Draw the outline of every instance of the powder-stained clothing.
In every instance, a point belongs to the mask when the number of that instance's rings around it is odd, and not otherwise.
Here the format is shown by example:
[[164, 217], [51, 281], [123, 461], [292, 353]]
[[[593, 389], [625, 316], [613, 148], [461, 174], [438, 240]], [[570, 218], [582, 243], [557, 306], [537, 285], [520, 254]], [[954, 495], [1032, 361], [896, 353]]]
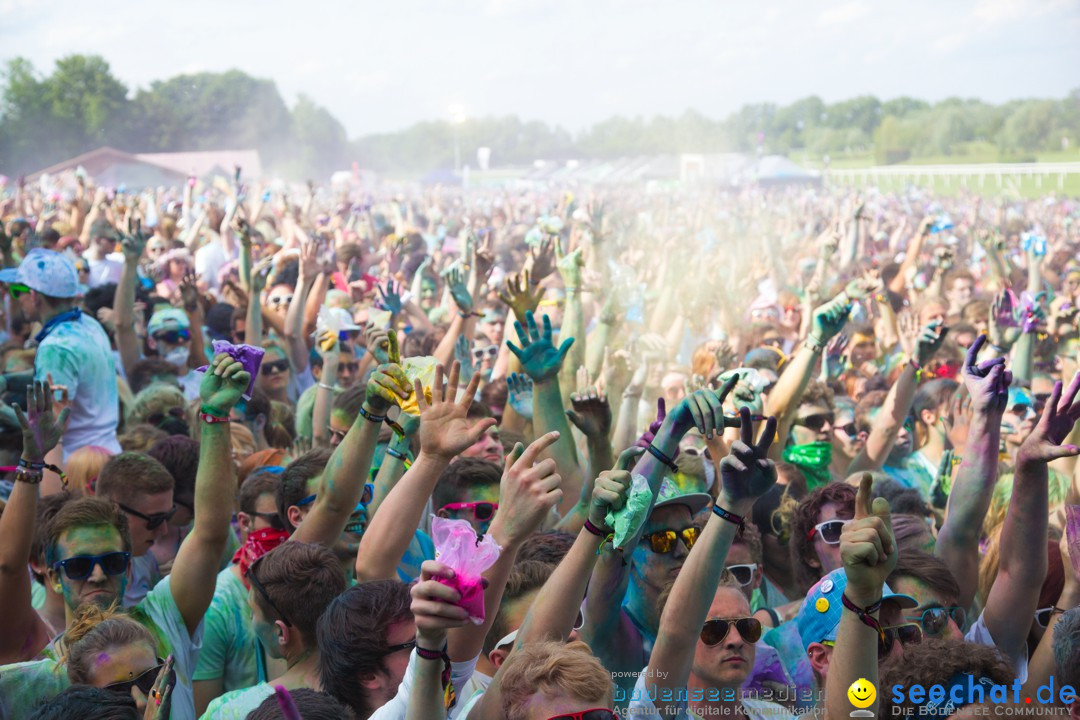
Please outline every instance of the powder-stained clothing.
[[69, 425], [63, 437], [63, 456], [65, 463], [75, 450], [85, 446], [101, 446], [114, 453], [122, 452], [116, 434], [118, 422], [118, 397], [116, 368], [108, 337], [98, 321], [84, 313], [77, 318], [57, 323], [40, 343], [35, 358], [34, 375], [36, 380], [45, 380], [50, 373], [54, 385], [64, 385], [68, 389], [71, 406]]
[[257, 653], [262, 651], [257, 648], [251, 613], [247, 600], [248, 593], [242, 581], [234, 575], [231, 566], [218, 573], [214, 596], [204, 620], [205, 626], [202, 646], [194, 676], [195, 681], [222, 679], [225, 692], [249, 688], [258, 682]]

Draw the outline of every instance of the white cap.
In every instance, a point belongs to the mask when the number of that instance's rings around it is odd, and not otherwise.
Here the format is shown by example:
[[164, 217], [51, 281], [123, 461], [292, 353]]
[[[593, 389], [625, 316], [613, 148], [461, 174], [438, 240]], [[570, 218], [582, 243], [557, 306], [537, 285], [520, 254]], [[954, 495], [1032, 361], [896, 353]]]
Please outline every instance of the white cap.
[[60, 298], [75, 298], [79, 293], [79, 282], [77, 270], [71, 260], [62, 253], [42, 248], [31, 249], [17, 268], [8, 268], [0, 271], [0, 282], [8, 284], [22, 284], [35, 291], [49, 297]]

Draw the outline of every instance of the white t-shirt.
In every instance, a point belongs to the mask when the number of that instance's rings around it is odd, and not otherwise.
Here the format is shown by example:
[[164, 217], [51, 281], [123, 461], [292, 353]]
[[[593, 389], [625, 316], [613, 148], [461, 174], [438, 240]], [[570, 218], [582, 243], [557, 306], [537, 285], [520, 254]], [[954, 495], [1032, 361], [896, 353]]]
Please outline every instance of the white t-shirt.
[[[367, 720], [405, 720], [407, 712], [409, 699], [415, 679], [417, 656], [415, 648], [410, 655], [409, 663], [395, 697], [374, 712]], [[451, 680], [458, 698], [457, 703], [461, 704], [466, 700], [461, 697], [462, 690], [473, 674], [477, 658], [467, 662], [451, 663]]]
[[107, 335], [97, 320], [84, 313], [78, 319], [57, 323], [40, 343], [35, 358], [35, 380], [45, 380], [51, 373], [53, 384], [66, 386], [71, 403], [71, 413], [68, 427], [63, 439], [63, 458], [65, 462], [74, 451], [86, 446], [101, 446], [114, 453], [122, 452], [116, 436], [118, 421], [118, 398], [116, 369], [113, 354]]
[[[625, 717], [632, 718], [659, 718], [659, 712], [650, 696], [650, 692], [647, 687], [647, 681], [649, 668], [645, 668], [639, 676], [632, 692]], [[750, 720], [791, 720], [796, 716], [784, 706], [775, 703], [743, 697], [741, 702], [745, 716]], [[679, 720], [697, 720], [701, 717], [690, 710], [684, 693], [683, 698], [676, 706], [676, 713], [673, 717]], [[619, 702], [619, 693], [617, 689], [615, 700]]]
[[220, 270], [229, 262], [239, 257], [238, 250], [230, 256], [225, 250], [222, 240], [216, 234], [213, 240], [196, 251], [194, 255], [195, 270], [208, 285], [212, 289], [216, 291], [220, 288], [219, 277]]
[[[969, 629], [964, 638], [966, 642], [992, 647], [997, 647], [995, 642], [984, 622], [984, 611]], [[1008, 658], [1013, 665], [1018, 679], [1022, 683], [1026, 682], [1028, 674], [1028, 657], [1026, 644], [1022, 644], [1019, 655], [1009, 656]]]
[[122, 259], [118, 261], [110, 255], [101, 260], [88, 260], [89, 272], [88, 285], [92, 288], [111, 283], [119, 283], [123, 268], [123, 263]]

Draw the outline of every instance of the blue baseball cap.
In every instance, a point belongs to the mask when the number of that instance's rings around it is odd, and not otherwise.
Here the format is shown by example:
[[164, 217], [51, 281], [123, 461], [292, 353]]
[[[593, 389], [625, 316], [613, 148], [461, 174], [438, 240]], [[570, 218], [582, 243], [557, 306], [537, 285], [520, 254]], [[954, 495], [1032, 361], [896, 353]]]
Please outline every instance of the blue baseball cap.
[[0, 283], [11, 284], [21, 284], [45, 296], [56, 298], [74, 298], [79, 294], [80, 286], [77, 271], [73, 262], [65, 254], [43, 248], [34, 248], [29, 251], [17, 268], [7, 268], [0, 271]]
[[[799, 612], [794, 619], [805, 650], [813, 643], [820, 643], [824, 641], [835, 641], [837, 629], [843, 610], [841, 597], [846, 587], [847, 580], [845, 570], [841, 568], [827, 574], [810, 589]], [[897, 602], [903, 608], [908, 609], [918, 607], [918, 602], [909, 595], [893, 593], [886, 583], [883, 588], [883, 600], [891, 600]]]

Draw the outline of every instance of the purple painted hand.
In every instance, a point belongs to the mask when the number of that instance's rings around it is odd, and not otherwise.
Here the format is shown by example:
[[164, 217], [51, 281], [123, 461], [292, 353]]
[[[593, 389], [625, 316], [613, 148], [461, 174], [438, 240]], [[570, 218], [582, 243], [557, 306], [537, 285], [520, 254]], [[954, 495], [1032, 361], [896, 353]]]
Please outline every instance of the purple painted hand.
[[1001, 356], [978, 364], [978, 354], [988, 338], [984, 335], [979, 335], [969, 348], [962, 373], [964, 385], [971, 397], [971, 408], [973, 413], [978, 413], [1000, 419], [1006, 407], [1008, 398], [1008, 389], [1012, 380], [1012, 373], [1005, 369], [1005, 358]]
[[1056, 382], [1050, 397], [1036, 427], [1020, 447], [1017, 456], [1017, 466], [1030, 463], [1047, 463], [1060, 458], [1080, 455], [1080, 449], [1073, 445], [1062, 445], [1080, 418], [1080, 402], [1077, 402], [1077, 395], [1080, 390], [1080, 373], [1077, 373], [1064, 394], [1061, 381]]

